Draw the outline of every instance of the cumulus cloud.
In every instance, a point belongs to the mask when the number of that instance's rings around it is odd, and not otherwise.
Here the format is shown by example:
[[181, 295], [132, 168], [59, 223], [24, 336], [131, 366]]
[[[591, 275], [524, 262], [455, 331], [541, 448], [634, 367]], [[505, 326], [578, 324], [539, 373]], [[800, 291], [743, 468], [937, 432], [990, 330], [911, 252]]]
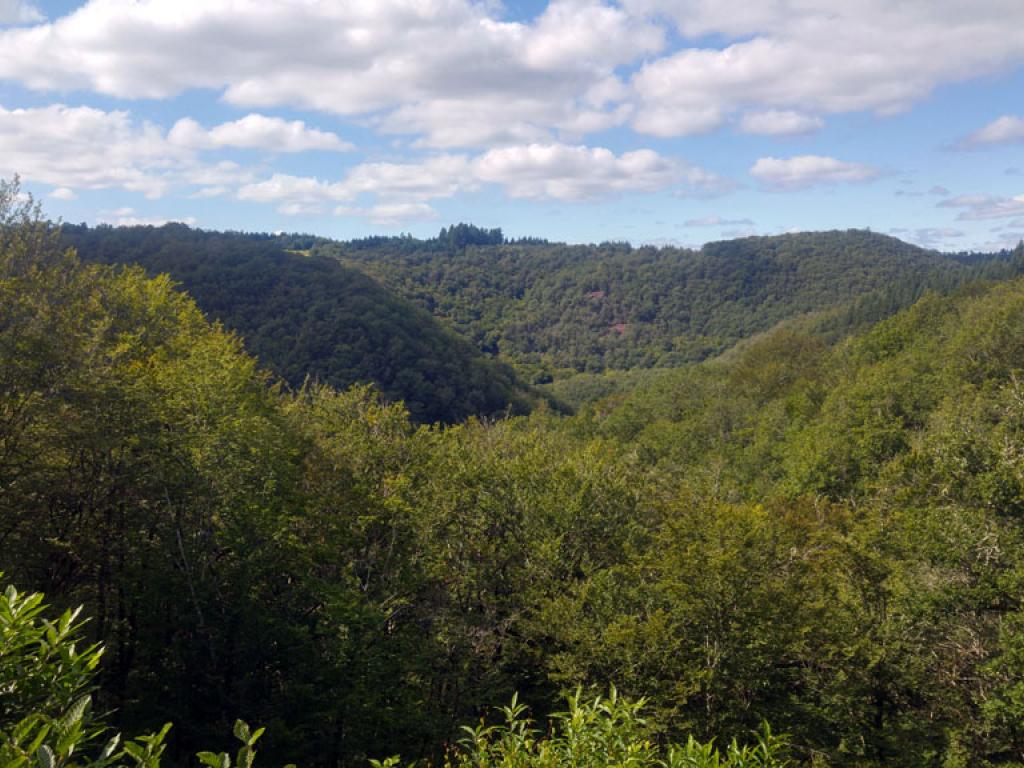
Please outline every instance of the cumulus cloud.
[[758, 159], [749, 171], [750, 175], [771, 188], [782, 190], [797, 190], [820, 184], [832, 184], [844, 182], [862, 182], [872, 180], [879, 175], [878, 169], [866, 164], [846, 162], [830, 157], [811, 155], [803, 155], [784, 159], [768, 157]]
[[[631, 62], [638, 54], [657, 51], [664, 46], [664, 31], [640, 17], [628, 14], [620, 8], [589, 0], [551, 0], [528, 34], [523, 57], [530, 66], [540, 69], [557, 69], [569, 67], [578, 67], [581, 61], [600, 67]], [[630, 45], [618, 47], [610, 46], [614, 42], [626, 42]]]
[[182, 118], [168, 132], [168, 139], [172, 144], [197, 149], [217, 149], [226, 147], [249, 149], [259, 149], [277, 152], [294, 153], [312, 150], [349, 151], [355, 147], [333, 133], [307, 127], [303, 121], [289, 121], [276, 117], [270, 117], [258, 114], [250, 114], [240, 119], [218, 125], [208, 130], [192, 118]]
[[[372, 115], [386, 131], [419, 133], [428, 146], [494, 145], [512, 125], [512, 141], [549, 140], [562, 131], [596, 130], [622, 119], [621, 102], [628, 93], [608, 88], [617, 67], [663, 49], [665, 33], [661, 26], [600, 0], [553, 0], [531, 23], [507, 22], [496, 15], [497, 4], [455, 0], [377, 0], [371, 3], [297, 3], [280, 0], [91, 0], [78, 10], [51, 23], [0, 33], [0, 78], [16, 79], [30, 88], [54, 90], [86, 89], [121, 98], [164, 98], [195, 88], [215, 89], [231, 104], [251, 108], [294, 107], [344, 115]], [[471, 114], [472, 132], [457, 129]]]
[[[247, 201], [278, 204], [278, 211], [288, 214], [307, 214], [324, 212], [328, 203], [349, 203], [364, 195], [384, 200], [378, 206], [408, 205], [451, 196], [461, 191], [475, 189], [478, 185], [472, 174], [469, 161], [465, 156], [443, 155], [417, 163], [363, 163], [352, 168], [344, 179], [332, 182], [310, 177], [303, 177], [285, 174], [275, 174], [269, 179], [244, 185], [237, 192], [238, 199]], [[370, 217], [381, 219], [390, 216], [393, 220], [402, 209], [408, 212], [425, 209], [379, 207], [378, 214]], [[345, 210], [350, 215], [366, 215], [369, 210], [346, 205], [335, 210]]]
[[[1009, 70], [1024, 61], [1024, 37], [1005, 33], [1024, 22], [1024, 3], [1007, 0], [859, 0], [552, 0], [530, 21], [510, 21], [498, 0], [379, 0], [347, 3], [282, 0], [88, 0], [78, 9], [48, 22], [24, 0], [0, 0], [0, 22], [27, 25], [0, 29], [0, 78], [40, 91], [87, 91], [122, 99], [163, 99], [198, 88], [212, 92], [245, 116], [212, 127], [184, 117], [169, 129], [133, 120], [128, 113], [58, 106], [0, 112], [0, 172], [75, 190], [116, 187], [155, 197], [184, 184], [199, 198], [236, 194], [244, 199], [264, 199], [295, 213], [344, 207], [373, 220], [430, 215], [427, 202], [491, 184], [516, 197], [572, 200], [669, 188], [676, 194], [720, 195], [736, 185], [708, 171], [646, 150], [601, 150], [587, 136], [621, 126], [666, 138], [730, 127], [751, 134], [784, 136], [815, 132], [831, 114], [864, 110], [887, 114], [908, 108], [941, 84]], [[397, 137], [395, 146], [446, 154], [405, 162], [358, 164], [338, 182], [279, 175], [256, 182], [247, 168], [209, 161], [208, 152], [230, 147], [279, 153], [352, 150], [344, 137], [302, 121], [271, 116], [274, 109], [288, 107], [350, 118], [366, 129]], [[759, 159], [749, 172], [770, 189], [799, 189], [815, 184], [866, 181], [880, 174], [875, 167], [812, 155]], [[1004, 116], [963, 140], [977, 147], [1022, 140], [1022, 117]], [[981, 215], [981, 209], [962, 208], [961, 216]]]
[[[676, 185], [686, 189], [723, 183], [719, 177], [699, 168], [662, 156], [650, 150], [639, 150], [618, 155], [605, 148], [556, 144], [533, 144], [495, 149], [476, 156], [443, 154], [415, 163], [362, 163], [351, 168], [345, 177], [335, 182], [283, 174], [242, 186], [236, 195], [242, 200], [277, 204], [279, 211], [292, 214], [325, 212], [329, 203], [345, 215], [364, 215], [376, 221], [396, 221], [403, 217], [422, 218], [432, 215], [426, 203], [493, 183], [512, 197], [569, 201], [589, 200], [625, 192], [653, 191]], [[365, 197], [377, 202], [372, 206], [352, 205]]]
[[741, 132], [750, 134], [773, 135], [797, 135], [811, 133], [822, 128], [824, 123], [820, 117], [812, 116], [789, 110], [769, 110], [760, 112], [748, 113], [742, 117], [739, 126]]
[[963, 221], [980, 221], [1015, 217], [1024, 215], [1024, 195], [1019, 195], [1012, 197], [1004, 197], [982, 194], [972, 194], [970, 195], [961, 195], [939, 202], [937, 207], [961, 209], [956, 219]]
[[51, 105], [21, 110], [7, 110], [0, 106], [0, 176], [19, 175], [28, 180], [59, 186], [51, 195], [58, 200], [72, 200], [76, 189], [126, 189], [150, 198], [161, 198], [173, 187], [193, 185], [212, 187], [243, 183], [251, 179], [251, 172], [235, 162], [204, 160], [197, 152], [198, 145], [253, 145], [268, 135], [266, 131], [253, 130], [246, 134], [247, 126], [282, 128], [281, 144], [294, 148], [304, 142], [306, 146], [317, 143], [339, 149], [343, 146], [337, 136], [307, 129], [297, 131], [291, 123], [262, 118], [255, 123], [247, 118], [206, 131], [187, 118], [178, 122], [169, 134], [153, 123], [136, 121], [125, 111], [107, 112], [86, 106]]
[[160, 128], [148, 123], [137, 124], [123, 111], [107, 112], [93, 108], [53, 105], [48, 107], [8, 110], [0, 107], [0, 175], [11, 176], [18, 172], [26, 180], [74, 189], [120, 188], [144, 194], [148, 197], [159, 197], [167, 190], [172, 169], [183, 166], [188, 159], [187, 153], [167, 144]]
[[384, 226], [394, 226], [411, 222], [436, 219], [439, 215], [432, 207], [425, 203], [384, 203], [365, 208], [346, 206], [339, 206], [334, 209], [335, 216], [352, 216], [365, 218], [376, 224]]
[[691, 105], [669, 104], [660, 106], [655, 103], [646, 105], [633, 121], [633, 127], [640, 132], [662, 137], [666, 137], [706, 133], [720, 127], [726, 120], [726, 112], [718, 105], [706, 105], [695, 104]]
[[136, 215], [136, 211], [130, 207], [125, 207], [113, 210], [100, 211], [96, 223], [120, 227], [143, 226], [151, 226], [158, 227], [170, 223], [183, 223], [193, 227], [197, 223], [195, 217], [188, 217], [181, 219], [170, 219], [158, 217], [141, 217]]
[[[813, 0], [809, 2], [749, 2], [745, 0], [624, 0], [625, 7], [634, 14], [661, 14], [673, 20], [680, 34], [689, 40], [714, 35], [733, 41], [720, 48], [684, 46], [667, 56], [647, 61], [632, 81], [640, 102], [634, 124], [638, 130], [667, 136], [707, 130], [714, 112], [726, 113], [753, 105], [771, 109], [831, 114], [869, 109], [884, 114], [902, 111], [929, 94], [939, 84], [1007, 70], [1024, 59], [1024, 40], [1005, 32], [1024, 22], [1024, 4], [994, 0], [910, 0], [896, 4], [887, 0]], [[708, 116], [705, 122], [693, 120], [695, 112]], [[671, 114], [685, 116], [673, 122]]]
[[957, 145], [962, 148], [974, 148], [1024, 142], [1024, 118], [1013, 116], [1001, 116], [977, 131], [960, 140]]
[[491, 150], [474, 162], [474, 174], [479, 180], [502, 185], [511, 196], [523, 198], [550, 198], [562, 200], [582, 200], [628, 191], [652, 191], [662, 189], [682, 179], [686, 171], [679, 164], [650, 150], [637, 150], [617, 156], [608, 149], [579, 146], [531, 144], [532, 145]]
[[475, 189], [477, 184], [467, 159], [460, 155], [442, 155], [413, 163], [363, 163], [353, 168], [341, 185], [348, 199], [364, 193], [384, 198], [419, 201], [452, 196], [460, 191]]
[[321, 210], [323, 202], [343, 200], [349, 197], [339, 184], [328, 183], [312, 177], [301, 177], [285, 174], [275, 174], [270, 178], [265, 180], [244, 185], [238, 190], [237, 197], [241, 200], [262, 203], [279, 203], [280, 209], [292, 213]]
[[6, 25], [13, 24], [28, 24], [40, 21], [44, 18], [37, 8], [31, 3], [20, 0], [0, 0], [0, 24]]
[[[286, 0], [90, 0], [84, 6], [54, 21], [0, 31], [0, 76], [41, 90], [88, 90], [120, 98], [166, 98], [190, 89], [214, 89], [229, 103], [246, 108], [294, 107], [363, 118], [387, 132], [415, 134], [423, 147], [452, 148], [562, 142], [629, 121], [638, 131], [665, 136], [710, 131], [739, 116], [740, 130], [779, 135], [809, 132], [820, 126], [823, 115], [869, 109], [885, 114], [908, 108], [939, 84], [1004, 71], [1024, 61], [1024, 40], [1005, 31], [1024, 24], [1024, 4], [1002, 0], [906, 0], [829, 0], [750, 2], [744, 0], [552, 0], [529, 22], [506, 21], [500, 3], [468, 0], [377, 0], [363, 3], [293, 2]], [[0, 0], [0, 13], [40, 22], [22, 1]], [[708, 36], [726, 41], [719, 47], [705, 47]]]

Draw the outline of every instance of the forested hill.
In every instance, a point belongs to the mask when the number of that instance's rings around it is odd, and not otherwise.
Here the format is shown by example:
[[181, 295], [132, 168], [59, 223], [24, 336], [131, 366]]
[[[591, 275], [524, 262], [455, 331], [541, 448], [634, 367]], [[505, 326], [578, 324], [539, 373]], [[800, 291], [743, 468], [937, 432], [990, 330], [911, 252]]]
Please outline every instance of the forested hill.
[[365, 271], [452, 324], [481, 348], [509, 359], [541, 381], [571, 372], [675, 365], [705, 358], [790, 316], [852, 302], [878, 292], [873, 309], [909, 305], [928, 287], [945, 288], [965, 280], [984, 266], [980, 261], [970, 264], [904, 243], [898, 239], [861, 230], [814, 232], [709, 243], [699, 250], [629, 246], [618, 242], [579, 247], [535, 241], [495, 244], [493, 231], [451, 228], [436, 239], [379, 238], [343, 243], [322, 241], [312, 244], [313, 252], [328, 255]]
[[978, 276], [1009, 277], [1022, 271], [1024, 260], [1001, 256], [950, 257], [867, 231], [851, 230], [747, 238], [711, 243], [698, 250], [630, 246], [621, 242], [575, 247], [533, 239], [510, 242], [500, 232], [463, 225], [443, 229], [437, 238], [381, 237], [345, 242], [302, 236], [205, 232], [175, 223], [157, 228], [63, 227], [63, 239], [87, 261], [141, 265], [151, 274], [168, 273], [192, 295], [203, 310], [243, 336], [248, 348], [268, 367], [295, 386], [309, 377], [343, 388], [357, 382], [374, 382], [389, 400], [403, 400], [417, 422], [459, 422], [468, 416], [526, 412], [540, 396], [528, 385], [560, 380], [558, 393], [575, 403], [587, 386], [568, 397], [561, 383], [579, 373], [676, 366], [710, 357], [789, 318], [824, 309], [817, 330], [830, 340], [864, 327], [913, 303], [927, 288], [946, 290]]
[[519, 383], [512, 368], [484, 356], [420, 308], [395, 295], [365, 275], [331, 259], [288, 252], [272, 236], [206, 232], [177, 224], [127, 228], [63, 226], [64, 243], [75, 248], [82, 260], [113, 264], [139, 264], [151, 274], [167, 273], [180, 283], [207, 314], [243, 336], [247, 347], [265, 365], [293, 385], [298, 386], [308, 377], [342, 388], [358, 382], [374, 382], [389, 400], [402, 400], [415, 420], [454, 422], [471, 416], [526, 412], [535, 396]]
[[[714, 360], [657, 373], [649, 382], [567, 417], [540, 408], [528, 416], [416, 429], [401, 410], [362, 387], [340, 393], [322, 385], [291, 394], [271, 386], [236, 337], [207, 322], [190, 297], [141, 269], [82, 264], [59, 249], [28, 204], [5, 217], [5, 188], [0, 184], [0, 570], [25, 592], [46, 591], [52, 610], [13, 589], [0, 592], [0, 766], [156, 768], [158, 739], [129, 740], [174, 721], [164, 765], [194, 765], [198, 749], [221, 749], [236, 717], [267, 728], [258, 765], [296, 764], [316, 768], [436, 766], [601, 766], [733, 768], [1010, 768], [1024, 763], [1024, 280], [976, 282], [944, 295], [930, 292], [906, 310], [830, 345], [819, 335], [778, 327]], [[766, 721], [790, 746], [776, 760], [749, 735]], [[572, 734], [553, 744], [547, 715], [569, 709]], [[518, 691], [536, 721], [526, 725], [517, 704], [494, 713]], [[83, 626], [61, 609], [80, 605], [94, 619]], [[594, 697], [614, 684], [619, 694], [602, 708]], [[229, 758], [203, 752], [202, 764], [227, 766]], [[585, 692], [566, 707], [559, 692]], [[406, 762], [368, 760], [401, 753]], [[253, 765], [243, 748], [238, 767]]]

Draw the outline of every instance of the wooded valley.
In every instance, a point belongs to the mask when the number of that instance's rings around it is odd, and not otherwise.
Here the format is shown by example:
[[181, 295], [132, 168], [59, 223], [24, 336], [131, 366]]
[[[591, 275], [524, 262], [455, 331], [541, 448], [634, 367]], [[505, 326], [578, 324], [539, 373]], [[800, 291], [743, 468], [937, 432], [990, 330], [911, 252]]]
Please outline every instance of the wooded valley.
[[[939, 768], [1024, 765], [1024, 247], [993, 254], [941, 254], [858, 229], [712, 242], [699, 250], [505, 240], [501, 232], [460, 225], [426, 241], [404, 237], [338, 242], [307, 236], [203, 232], [180, 225], [125, 228], [55, 225], [6, 183], [0, 189], [0, 570], [10, 589], [0, 602], [0, 758], [13, 766], [188, 764], [195, 758], [219, 768], [234, 734], [243, 744], [235, 765], [248, 767], [258, 738], [261, 764], [387, 767], [413, 762], [459, 766], [811, 766]], [[165, 739], [131, 740], [171, 723]]]

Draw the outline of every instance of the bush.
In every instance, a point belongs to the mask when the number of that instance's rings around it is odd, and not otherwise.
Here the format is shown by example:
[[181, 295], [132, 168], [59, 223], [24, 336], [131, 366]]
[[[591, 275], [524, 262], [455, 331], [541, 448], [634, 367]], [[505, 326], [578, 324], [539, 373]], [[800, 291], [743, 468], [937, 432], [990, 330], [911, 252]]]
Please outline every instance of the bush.
[[[540, 731], [526, 714], [527, 708], [514, 696], [510, 705], [499, 709], [503, 721], [496, 725], [463, 726], [465, 736], [448, 755], [444, 768], [783, 768], [791, 764], [784, 756], [785, 740], [773, 734], [766, 723], [756, 737], [756, 745], [740, 746], [734, 739], [722, 752], [712, 742], [701, 743], [690, 737], [684, 745], [673, 744], [663, 748], [656, 745], [641, 714], [645, 701], [632, 702], [620, 697], [613, 688], [609, 696], [585, 699], [579, 690], [568, 698], [568, 710], [553, 715], [547, 732]], [[396, 768], [401, 760], [396, 756], [383, 761], [371, 761], [372, 768]]]
[[[22, 595], [10, 585], [0, 597], [0, 768], [159, 768], [170, 723], [165, 724], [160, 731], [124, 741], [119, 734], [108, 735], [103, 721], [93, 712], [91, 695], [95, 673], [104, 650], [98, 643], [79, 649], [78, 641], [83, 621], [79, 620], [81, 609], [65, 611], [55, 622], [45, 618], [44, 595], [37, 593]], [[254, 746], [263, 729], [252, 732], [244, 722], [236, 722], [234, 734], [243, 744], [236, 757], [236, 768], [251, 768], [255, 757]], [[201, 752], [198, 757], [208, 768], [230, 768], [232, 762], [226, 753]]]
[[[11, 585], [0, 597], [0, 768], [159, 768], [170, 723], [157, 732], [123, 741], [119, 734], [108, 735], [106, 725], [92, 710], [91, 690], [104, 647], [96, 643], [79, 649], [81, 608], [66, 611], [54, 621], [45, 618], [44, 595], [37, 593], [22, 595]], [[690, 738], [684, 745], [656, 746], [641, 712], [645, 702], [632, 702], [618, 696], [613, 688], [610, 696], [585, 699], [579, 690], [568, 698], [568, 710], [553, 716], [547, 733], [537, 729], [516, 696], [509, 706], [501, 708], [503, 723], [462, 728], [466, 735], [448, 754], [445, 768], [730, 768], [785, 768], [785, 743], [764, 725], [754, 746], [739, 746], [735, 740], [723, 751]], [[242, 742], [234, 763], [237, 768], [252, 768], [256, 744], [264, 729], [253, 730], [239, 719], [233, 733]], [[227, 753], [199, 752], [197, 758], [206, 768], [231, 768], [233, 762]], [[372, 768], [396, 768], [401, 758], [371, 761]]]

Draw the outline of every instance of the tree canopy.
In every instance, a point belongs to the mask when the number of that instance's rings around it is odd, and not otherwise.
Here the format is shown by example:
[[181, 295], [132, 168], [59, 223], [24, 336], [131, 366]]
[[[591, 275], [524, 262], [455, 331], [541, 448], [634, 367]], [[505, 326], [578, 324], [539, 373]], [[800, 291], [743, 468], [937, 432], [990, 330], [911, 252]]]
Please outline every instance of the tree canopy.
[[[929, 292], [877, 322], [853, 323], [841, 334], [806, 316], [757, 333], [716, 359], [638, 374], [626, 387], [596, 393], [571, 416], [541, 407], [528, 414], [422, 426], [370, 384], [339, 389], [315, 380], [290, 388], [262, 368], [235, 332], [213, 321], [167, 276], [77, 259], [57, 229], [5, 184], [0, 198], [0, 569], [19, 589], [0, 598], [0, 753], [17, 765], [72, 766], [99, 760], [112, 732], [153, 734], [174, 721], [168, 740], [127, 739], [106, 757], [134, 765], [128, 742], [180, 765], [200, 751], [218, 768], [237, 720], [261, 725], [260, 761], [318, 766], [396, 766], [412, 760], [455, 766], [763, 766], [943, 768], [1024, 765], [1024, 615], [1020, 599], [1024, 572], [1024, 280], [998, 276]], [[194, 266], [231, 282], [229, 254]], [[72, 756], [60, 730], [95, 734]], [[291, 275], [292, 261], [276, 252], [264, 257]]]

